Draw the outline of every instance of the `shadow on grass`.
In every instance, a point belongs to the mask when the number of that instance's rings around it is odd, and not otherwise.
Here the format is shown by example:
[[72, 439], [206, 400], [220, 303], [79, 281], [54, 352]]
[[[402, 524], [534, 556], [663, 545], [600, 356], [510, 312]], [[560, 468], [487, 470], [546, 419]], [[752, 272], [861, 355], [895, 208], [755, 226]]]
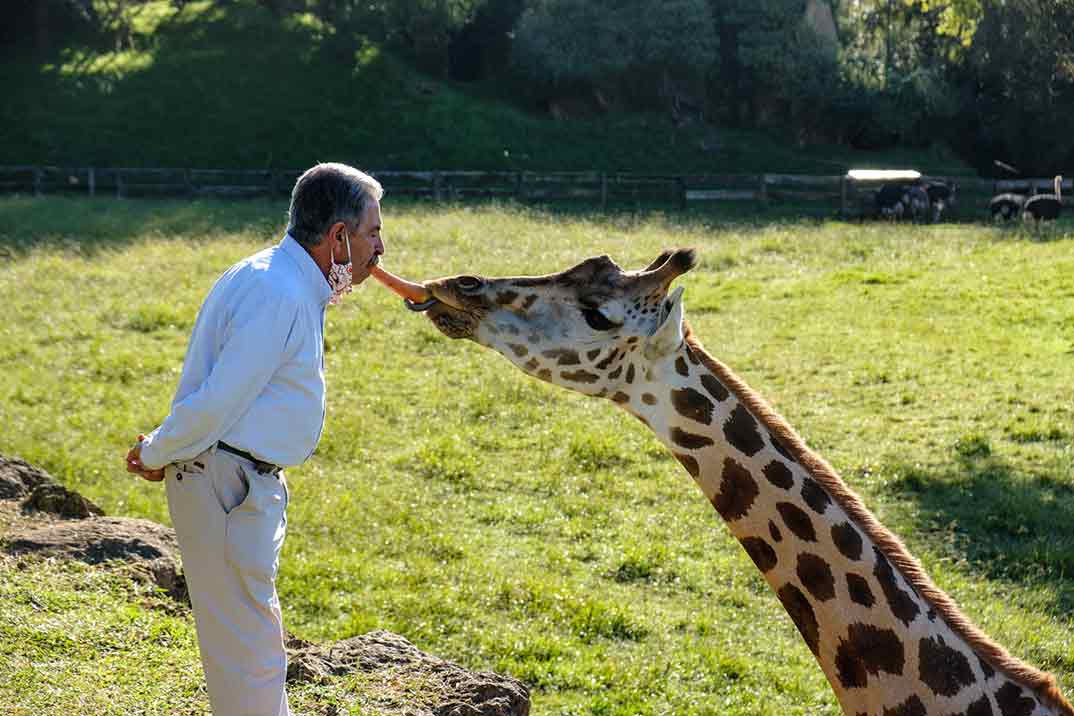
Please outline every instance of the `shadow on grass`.
[[118, 250], [147, 239], [174, 237], [199, 240], [234, 239], [237, 232], [276, 242], [286, 225], [287, 199], [213, 200], [118, 200], [109, 198], [31, 197], [0, 197], [0, 260], [19, 259], [36, 248], [61, 250], [91, 257], [103, 250]]
[[1074, 584], [1069, 577], [1074, 574], [1074, 486], [1054, 475], [1021, 471], [992, 454], [987, 442], [979, 439], [961, 442], [957, 447], [957, 459], [951, 464], [937, 468], [923, 468], [919, 466], [896, 466], [892, 469], [899, 477], [888, 488], [903, 500], [912, 500], [918, 507], [919, 530], [946, 534], [949, 548], [973, 570], [991, 579], [1036, 584], [1055, 589], [1055, 600], [1051, 608], [1056, 615], [1068, 619], [1074, 607]]

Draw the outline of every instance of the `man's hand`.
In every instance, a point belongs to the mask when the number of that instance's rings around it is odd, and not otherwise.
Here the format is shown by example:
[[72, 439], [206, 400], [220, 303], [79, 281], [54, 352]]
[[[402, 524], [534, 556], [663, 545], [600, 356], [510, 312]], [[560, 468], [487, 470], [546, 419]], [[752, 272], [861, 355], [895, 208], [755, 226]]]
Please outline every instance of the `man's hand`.
[[139, 434], [138, 441], [128, 452], [126, 456], [126, 467], [127, 471], [139, 475], [147, 481], [158, 482], [164, 480], [164, 472], [163, 468], [155, 469], [148, 469], [142, 464], [141, 457], [142, 442], [146, 436]]

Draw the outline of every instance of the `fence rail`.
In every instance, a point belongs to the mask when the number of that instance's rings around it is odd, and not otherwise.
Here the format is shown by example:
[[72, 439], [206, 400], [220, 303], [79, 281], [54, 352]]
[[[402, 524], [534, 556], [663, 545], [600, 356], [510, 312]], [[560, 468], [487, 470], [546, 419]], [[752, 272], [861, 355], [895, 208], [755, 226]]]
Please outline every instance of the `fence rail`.
[[[703, 202], [742, 201], [807, 204], [846, 215], [864, 212], [871, 204], [875, 183], [855, 181], [844, 175], [734, 174], [651, 175], [630, 173], [495, 171], [371, 171], [390, 193], [447, 202], [474, 198], [511, 198], [523, 201], [580, 201], [606, 208], [611, 204], [655, 202], [685, 208]], [[112, 195], [118, 197], [247, 197], [288, 195], [301, 171], [164, 168], [107, 168], [24, 165], [0, 167], [0, 193]], [[957, 216], [985, 208], [992, 194], [1010, 191], [1051, 192], [1052, 178], [993, 181], [988, 179], [929, 177], [958, 182]], [[1074, 192], [1071, 180], [1065, 180], [1064, 191]]]

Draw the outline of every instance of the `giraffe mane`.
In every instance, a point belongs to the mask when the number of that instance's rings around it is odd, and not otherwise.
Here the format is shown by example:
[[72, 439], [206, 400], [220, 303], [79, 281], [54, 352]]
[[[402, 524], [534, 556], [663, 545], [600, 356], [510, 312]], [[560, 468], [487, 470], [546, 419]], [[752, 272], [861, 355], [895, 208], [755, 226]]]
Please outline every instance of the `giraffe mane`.
[[688, 323], [684, 325], [686, 343], [699, 359], [748, 409], [780, 442], [827, 492], [857, 525], [861, 527], [889, 561], [898, 568], [916, 591], [932, 606], [951, 629], [992, 666], [1017, 682], [1028, 687], [1044, 702], [1067, 716], [1074, 716], [1074, 707], [1060, 692], [1054, 676], [1022, 662], [989, 637], [967, 617], [949, 595], [934, 584], [919, 562], [908, 550], [899, 538], [877, 520], [861, 499], [842, 479], [828, 462], [808, 448], [800, 436], [760, 395], [755, 392], [726, 365], [706, 352]]

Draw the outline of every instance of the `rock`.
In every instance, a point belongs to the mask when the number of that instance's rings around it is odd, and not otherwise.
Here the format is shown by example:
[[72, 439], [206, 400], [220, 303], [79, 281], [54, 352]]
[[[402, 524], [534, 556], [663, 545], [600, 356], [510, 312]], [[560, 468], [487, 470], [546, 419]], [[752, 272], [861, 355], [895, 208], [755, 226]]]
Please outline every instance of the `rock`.
[[130, 566], [134, 574], [159, 586], [175, 599], [181, 601], [188, 601], [185, 580], [181, 574], [177, 557], [178, 547], [173, 530], [151, 521], [142, 519], [101, 517], [81, 520], [57, 522], [25, 532], [8, 535], [5, 546], [6, 551], [15, 555], [35, 554], [75, 559], [91, 564], [99, 564], [117, 561]]
[[530, 703], [529, 692], [525, 685], [513, 678], [489, 672], [470, 672], [455, 664], [423, 653], [403, 637], [384, 631], [376, 631], [330, 644], [318, 645], [296, 639], [289, 639], [289, 660], [287, 680], [291, 682], [324, 681], [331, 677], [361, 671], [366, 673], [389, 670], [397, 670], [410, 676], [418, 675], [440, 684], [444, 695], [443, 702], [422, 713], [431, 716], [528, 716]]
[[65, 518], [82, 519], [94, 516], [104, 516], [103, 510], [92, 502], [78, 493], [70, 490], [61, 485], [53, 483], [43, 483], [34, 488], [30, 496], [22, 504], [23, 510], [33, 510], [50, 513]]
[[18, 458], [7, 458], [0, 454], [0, 499], [21, 499], [27, 496], [38, 486], [44, 484], [55, 484], [55, 480], [46, 472]]

